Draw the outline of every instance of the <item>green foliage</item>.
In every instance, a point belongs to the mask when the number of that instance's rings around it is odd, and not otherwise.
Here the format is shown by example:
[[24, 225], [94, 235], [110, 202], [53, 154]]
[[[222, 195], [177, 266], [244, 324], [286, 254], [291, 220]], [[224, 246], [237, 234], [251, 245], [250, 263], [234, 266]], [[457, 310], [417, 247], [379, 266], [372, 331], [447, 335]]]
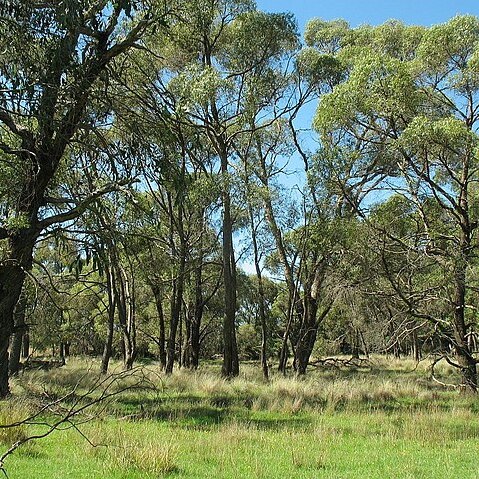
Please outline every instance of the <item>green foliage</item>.
[[425, 33], [424, 38], [418, 49], [418, 58], [425, 66], [428, 72], [438, 72], [446, 74], [451, 79], [447, 86], [460, 90], [472, 80], [475, 88], [477, 88], [477, 71], [475, 67], [479, 43], [479, 19], [473, 15], [456, 16], [446, 23], [432, 27]]
[[350, 28], [348, 23], [344, 20], [323, 21], [323, 20], [316, 18], [308, 22], [304, 36], [307, 45], [322, 53], [327, 53], [331, 54], [336, 52], [347, 43], [348, 37], [350, 33]]

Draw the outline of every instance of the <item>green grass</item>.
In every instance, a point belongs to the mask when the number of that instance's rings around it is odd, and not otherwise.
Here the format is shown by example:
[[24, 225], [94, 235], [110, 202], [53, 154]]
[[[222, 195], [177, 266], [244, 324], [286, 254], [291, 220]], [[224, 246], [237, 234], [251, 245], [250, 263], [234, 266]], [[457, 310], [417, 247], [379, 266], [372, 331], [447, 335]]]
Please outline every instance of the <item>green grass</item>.
[[[122, 393], [98, 418], [91, 418], [79, 427], [92, 445], [74, 428], [56, 432], [32, 446], [21, 448], [7, 460], [6, 467], [10, 478], [82, 478], [129, 479], [170, 477], [175, 478], [327, 478], [334, 479], [479, 478], [477, 455], [479, 444], [478, 398], [446, 390], [428, 380], [426, 365], [415, 369], [410, 362], [392, 362], [377, 357], [373, 366], [359, 370], [327, 370], [314, 372], [304, 380], [276, 377], [268, 385], [262, 382], [257, 367], [245, 367], [242, 377], [232, 381], [219, 380], [215, 364], [194, 373], [180, 372], [167, 379], [153, 369], [147, 372], [149, 386], [154, 383], [158, 389]], [[28, 373], [15, 384], [15, 395], [32, 400], [40, 390], [66, 390], [82, 376], [87, 368], [85, 362], [75, 361], [60, 370]], [[84, 379], [84, 389], [95, 382], [93, 370]], [[453, 372], [445, 368], [441, 372], [444, 379], [452, 379]], [[29, 426], [28, 432], [40, 432], [43, 426]], [[9, 401], [0, 406], [5, 411], [12, 407]]]

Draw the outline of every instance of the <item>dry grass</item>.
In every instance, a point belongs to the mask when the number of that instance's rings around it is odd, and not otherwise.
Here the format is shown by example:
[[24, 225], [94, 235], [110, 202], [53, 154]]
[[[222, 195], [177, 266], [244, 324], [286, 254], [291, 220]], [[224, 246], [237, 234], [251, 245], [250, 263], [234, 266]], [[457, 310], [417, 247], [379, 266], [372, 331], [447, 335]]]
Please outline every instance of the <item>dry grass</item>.
[[[442, 402], [449, 402], [448, 407], [454, 407], [448, 391], [430, 380], [430, 360], [418, 364], [408, 359], [401, 360], [379, 357], [372, 358], [363, 368], [312, 368], [306, 377], [284, 376], [273, 370], [268, 384], [263, 381], [257, 365], [243, 364], [240, 377], [230, 380], [221, 379], [218, 365], [207, 365], [196, 371], [180, 370], [169, 376], [165, 376], [156, 365], [148, 366], [122, 378], [114, 387], [123, 388], [136, 384], [141, 386], [121, 395], [116, 403], [105, 412], [122, 416], [130, 414], [153, 418], [157, 417], [182, 418], [190, 416], [192, 406], [188, 403], [211, 408], [227, 408], [236, 407], [253, 411], [272, 411], [294, 414], [302, 412], [322, 410], [355, 410], [390, 408], [406, 406], [427, 407]], [[57, 397], [77, 386], [79, 394], [91, 387], [98, 379], [99, 364], [90, 360], [76, 359], [68, 362], [67, 366], [49, 371], [29, 371], [14, 382], [15, 393], [21, 396], [40, 396], [47, 390], [51, 397]], [[438, 365], [436, 373], [447, 382], [453, 382], [455, 373], [446, 363]], [[121, 364], [114, 363], [112, 369], [113, 375], [121, 371]]]
[[176, 449], [170, 445], [162, 445], [152, 440], [147, 442], [139, 441], [135, 441], [131, 440], [125, 440], [119, 445], [109, 447], [108, 452], [109, 461], [105, 464], [108, 471], [110, 469], [125, 471], [131, 470], [141, 472], [143, 477], [152, 479], [169, 474], [177, 470], [176, 453]]
[[88, 451], [91, 456], [101, 458], [106, 474], [112, 474], [122, 470], [126, 475], [130, 472], [138, 473], [146, 479], [155, 479], [178, 471], [177, 458], [178, 452], [176, 447], [170, 443], [155, 439], [151, 434], [145, 434], [143, 428], [136, 429], [121, 424], [108, 421], [97, 423], [85, 429], [85, 433], [89, 440], [91, 445]]
[[28, 426], [25, 424], [21, 424], [17, 426], [11, 426], [14, 424], [19, 423], [29, 417], [32, 411], [32, 406], [25, 400], [13, 399], [11, 398], [0, 401], [0, 443], [6, 446], [10, 446], [18, 441], [21, 441], [28, 437]]

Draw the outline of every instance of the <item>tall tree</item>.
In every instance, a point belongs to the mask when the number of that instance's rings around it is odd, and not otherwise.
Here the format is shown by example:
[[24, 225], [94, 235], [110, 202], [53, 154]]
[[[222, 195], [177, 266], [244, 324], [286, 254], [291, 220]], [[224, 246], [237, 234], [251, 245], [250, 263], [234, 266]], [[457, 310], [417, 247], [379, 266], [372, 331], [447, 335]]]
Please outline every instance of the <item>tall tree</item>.
[[[477, 157], [477, 132], [479, 89], [479, 18], [463, 15], [431, 28], [407, 27], [397, 22], [389, 22], [379, 27], [364, 27], [354, 30], [344, 27], [338, 36], [338, 49], [333, 56], [344, 65], [344, 81], [322, 100], [314, 121], [330, 158], [337, 158], [345, 165], [354, 165], [363, 175], [362, 183], [369, 181], [373, 171], [383, 181], [381, 187], [400, 194], [409, 204], [421, 225], [414, 237], [388, 237], [387, 228], [384, 237], [402, 248], [406, 245], [411, 253], [434, 265], [447, 280], [441, 287], [444, 296], [439, 299], [448, 305], [445, 314], [436, 316], [424, 300], [427, 284], [404, 282], [406, 277], [396, 276], [394, 266], [383, 256], [386, 273], [397, 294], [417, 318], [427, 319], [443, 330], [449, 330], [449, 340], [456, 354], [455, 360], [444, 351], [445, 357], [460, 370], [464, 388], [475, 391], [477, 387], [477, 360], [468, 340], [474, 323], [468, 319], [467, 309], [476, 289], [472, 272], [477, 241], [477, 192], [474, 186], [478, 176]], [[322, 39], [331, 29], [331, 24], [313, 23], [309, 26], [313, 45], [321, 45]], [[341, 182], [346, 193], [354, 191], [359, 179], [351, 176]], [[347, 194], [351, 205], [359, 212], [359, 207], [352, 194]]]
[[277, 107], [278, 79], [287, 68], [286, 61], [298, 44], [294, 23], [290, 15], [280, 14], [268, 14], [257, 11], [253, 2], [248, 0], [192, 0], [184, 3], [183, 15], [172, 28], [169, 47], [160, 52], [165, 59], [164, 65], [156, 84], [161, 85], [168, 83], [163, 99], [169, 99], [169, 109], [183, 121], [197, 128], [210, 145], [218, 161], [222, 187], [222, 232], [224, 295], [225, 312], [223, 328], [224, 351], [223, 376], [237, 376], [239, 368], [235, 329], [236, 297], [236, 263], [233, 239], [235, 219], [233, 211], [231, 167], [235, 160], [234, 142], [240, 133], [249, 129], [251, 119], [263, 114], [265, 120]]
[[140, 2], [129, 2], [72, 0], [65, 2], [35, 2], [16, 0], [2, 7], [0, 22], [0, 47], [2, 51], [0, 62], [0, 146], [2, 163], [8, 172], [12, 187], [2, 198], [2, 222], [0, 237], [7, 243], [0, 269], [0, 396], [8, 395], [8, 342], [14, 326], [13, 314], [27, 272], [32, 267], [32, 254], [35, 243], [42, 230], [60, 222], [71, 220], [81, 213], [91, 198], [69, 208], [69, 202], [61, 214], [49, 216], [50, 199], [48, 193], [68, 149], [87, 114], [92, 114], [94, 88], [100, 84], [107, 85], [106, 70], [111, 61], [131, 49], [162, 12], [155, 12]]

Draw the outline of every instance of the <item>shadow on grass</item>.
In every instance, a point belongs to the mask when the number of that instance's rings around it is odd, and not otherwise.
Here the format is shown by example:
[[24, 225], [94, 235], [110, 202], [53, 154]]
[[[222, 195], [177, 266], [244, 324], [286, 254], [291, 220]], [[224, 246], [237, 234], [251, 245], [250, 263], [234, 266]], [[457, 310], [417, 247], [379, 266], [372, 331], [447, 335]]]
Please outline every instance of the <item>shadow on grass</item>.
[[179, 396], [154, 398], [137, 397], [121, 398], [117, 403], [116, 415], [132, 420], [140, 420], [145, 419], [166, 422], [173, 426], [184, 428], [201, 429], [210, 429], [224, 423], [233, 422], [267, 430], [300, 429], [312, 424], [312, 420], [309, 414], [288, 414], [269, 411], [252, 411], [243, 399], [226, 395], [221, 395], [210, 397], [204, 397], [193, 395], [183, 395]]
[[302, 430], [313, 424], [313, 422], [311, 418], [307, 416], [289, 416], [291, 417], [278, 418], [272, 417], [250, 418], [247, 422], [252, 425], [253, 425], [259, 429], [266, 430], [279, 430], [286, 429], [291, 430], [300, 429]]

